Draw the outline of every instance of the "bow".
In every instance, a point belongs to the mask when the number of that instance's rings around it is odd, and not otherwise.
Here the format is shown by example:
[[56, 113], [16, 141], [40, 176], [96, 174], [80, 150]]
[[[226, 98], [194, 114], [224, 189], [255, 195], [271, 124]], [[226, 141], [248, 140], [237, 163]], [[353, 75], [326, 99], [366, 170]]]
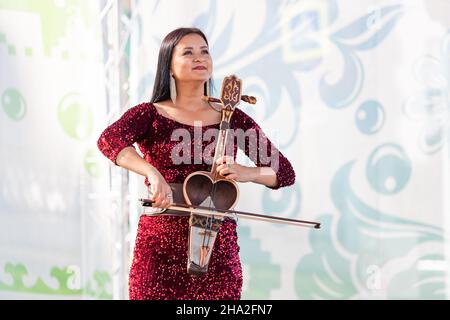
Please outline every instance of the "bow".
[[[257, 220], [262, 221], [273, 222], [283, 224], [288, 224], [298, 226], [315, 228], [316, 229], [320, 229], [321, 224], [318, 222], [302, 220], [273, 216], [241, 211], [235, 210], [225, 210], [216, 208], [212, 209], [207, 206], [194, 205], [173, 203], [166, 209], [171, 209], [173, 210], [192, 213], [196, 213], [213, 216], [220, 216], [234, 218], [235, 215], [246, 219]], [[138, 200], [142, 202], [142, 206], [147, 207], [151, 207], [154, 200], [142, 198]], [[158, 215], [164, 214], [165, 208], [163, 212], [158, 212]]]

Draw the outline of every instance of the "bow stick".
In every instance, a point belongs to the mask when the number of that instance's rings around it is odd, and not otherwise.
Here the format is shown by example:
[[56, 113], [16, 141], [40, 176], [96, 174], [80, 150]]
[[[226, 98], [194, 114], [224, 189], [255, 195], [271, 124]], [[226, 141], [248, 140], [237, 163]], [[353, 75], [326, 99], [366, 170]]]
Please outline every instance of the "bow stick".
[[[212, 208], [204, 206], [172, 203], [167, 209], [170, 209], [180, 211], [211, 215], [218, 215], [226, 217], [234, 217], [233, 213], [243, 218], [256, 220], [273, 222], [298, 226], [315, 228], [316, 229], [320, 229], [320, 223], [318, 222], [292, 219], [288, 218], [273, 216], [259, 214], [241, 211], [233, 210], [225, 210], [216, 208]], [[151, 207], [153, 202], [155, 202], [150, 199], [139, 199], [144, 207]]]

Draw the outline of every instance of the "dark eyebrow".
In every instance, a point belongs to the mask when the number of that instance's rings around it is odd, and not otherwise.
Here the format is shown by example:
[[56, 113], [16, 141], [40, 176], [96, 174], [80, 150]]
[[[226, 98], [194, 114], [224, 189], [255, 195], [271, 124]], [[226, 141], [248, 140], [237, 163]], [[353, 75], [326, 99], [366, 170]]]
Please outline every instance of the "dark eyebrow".
[[[186, 47], [184, 48], [183, 49], [183, 50], [190, 49], [191, 49], [192, 51], [193, 47]], [[201, 49], [206, 48], [208, 49], [208, 46], [204, 46], [200, 47]]]

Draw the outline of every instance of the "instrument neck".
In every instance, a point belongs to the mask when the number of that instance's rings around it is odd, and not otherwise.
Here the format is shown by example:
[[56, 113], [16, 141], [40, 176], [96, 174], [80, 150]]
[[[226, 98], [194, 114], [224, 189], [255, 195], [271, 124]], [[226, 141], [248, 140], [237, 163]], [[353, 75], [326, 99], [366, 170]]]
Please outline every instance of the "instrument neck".
[[226, 149], [229, 132], [230, 126], [230, 122], [233, 111], [232, 109], [227, 107], [222, 109], [222, 118], [220, 123], [220, 127], [215, 148], [214, 158], [211, 169], [211, 173], [215, 172], [218, 165], [216, 162], [219, 158], [226, 155]]
[[217, 166], [220, 166], [216, 162], [219, 158], [226, 155], [226, 142], [228, 138], [228, 134], [229, 132], [228, 128], [229, 124], [228, 122], [222, 121], [220, 125], [220, 128], [217, 139], [217, 143], [215, 147], [214, 159], [212, 165], [211, 169], [211, 173], [215, 173]]

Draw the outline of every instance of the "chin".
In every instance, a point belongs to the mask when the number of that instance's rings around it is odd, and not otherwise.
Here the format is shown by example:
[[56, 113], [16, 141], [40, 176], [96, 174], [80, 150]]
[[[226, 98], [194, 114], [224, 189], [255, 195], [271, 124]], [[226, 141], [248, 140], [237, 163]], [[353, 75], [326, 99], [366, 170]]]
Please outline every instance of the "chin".
[[202, 77], [197, 76], [197, 77], [194, 76], [190, 78], [192, 79], [190, 80], [195, 81], [207, 81], [211, 78], [210, 77], [206, 76], [200, 76]]

